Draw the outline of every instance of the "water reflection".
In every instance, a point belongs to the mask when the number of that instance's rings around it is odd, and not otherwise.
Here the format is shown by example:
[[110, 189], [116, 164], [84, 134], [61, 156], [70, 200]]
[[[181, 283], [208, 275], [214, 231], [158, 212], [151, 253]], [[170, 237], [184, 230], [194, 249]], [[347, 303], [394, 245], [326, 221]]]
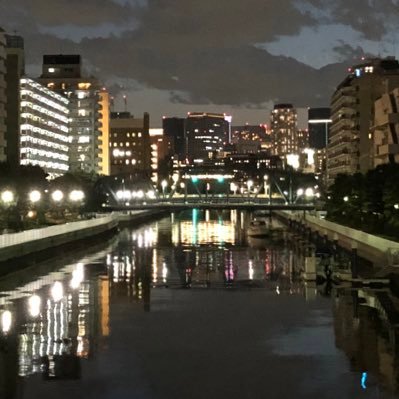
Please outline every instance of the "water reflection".
[[5, 391], [13, 399], [17, 393], [18, 378], [26, 379], [36, 374], [48, 379], [77, 379], [82, 377], [82, 362], [95, 357], [99, 350], [107, 347], [107, 339], [113, 332], [110, 320], [113, 309], [128, 306], [141, 312], [158, 312], [164, 305], [164, 295], [175, 290], [263, 290], [279, 300], [292, 296], [312, 301], [321, 295], [334, 294], [334, 324], [337, 347], [347, 354], [362, 389], [376, 384], [376, 379], [381, 377], [382, 385], [393, 392], [397, 390], [398, 370], [396, 363], [396, 324], [399, 319], [395, 307], [399, 302], [388, 292], [333, 290], [330, 285], [327, 293], [312, 283], [303, 284], [299, 279], [307, 254], [296, 250], [290, 241], [247, 240], [246, 229], [252, 216], [244, 212], [230, 211], [195, 211], [187, 213], [177, 214], [153, 224], [136, 229], [124, 229], [112, 246], [87, 257], [66, 265], [61, 258], [50, 273], [36, 277], [31, 276], [29, 281], [19, 286], [16, 282], [13, 289], [3, 291], [0, 297], [0, 368], [6, 371], [6, 378], [0, 381], [0, 396]]
[[334, 323], [336, 342], [337, 347], [344, 351], [350, 362], [351, 370], [359, 374], [359, 382], [363, 389], [372, 388], [382, 393], [377, 383], [385, 390], [393, 394], [398, 392], [399, 384], [399, 371], [397, 354], [399, 350], [397, 324], [399, 320], [399, 298], [395, 296], [388, 290], [381, 290], [363, 289], [355, 290], [341, 289], [337, 291], [334, 303]]

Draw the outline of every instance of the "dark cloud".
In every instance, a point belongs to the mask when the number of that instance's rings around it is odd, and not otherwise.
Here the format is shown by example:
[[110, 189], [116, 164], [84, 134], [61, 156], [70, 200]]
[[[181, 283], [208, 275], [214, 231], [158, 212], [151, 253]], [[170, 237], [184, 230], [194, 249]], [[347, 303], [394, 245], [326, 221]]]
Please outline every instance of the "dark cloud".
[[[141, 86], [170, 92], [170, 102], [182, 104], [228, 104], [255, 107], [271, 100], [292, 102], [299, 106], [328, 104], [333, 88], [344, 76], [346, 69], [345, 65], [336, 65], [319, 70], [288, 57], [274, 56], [256, 45], [274, 40], [280, 36], [293, 36], [300, 33], [303, 27], [316, 26], [321, 21], [348, 24], [368, 38], [378, 38], [386, 32], [389, 24], [380, 23], [384, 19], [390, 23], [397, 17], [397, 7], [392, 0], [338, 0], [333, 2], [324, 0], [185, 0], [68, 0], [15, 0], [9, 5], [0, 4], [0, 24], [11, 30], [16, 28], [25, 36], [28, 63], [40, 63], [42, 53], [81, 53], [93, 72], [105, 79], [136, 81]], [[331, 50], [335, 53], [339, 62], [351, 58], [361, 51], [361, 47], [341, 43]], [[92, 34], [101, 24], [124, 27], [123, 31], [112, 32], [96, 37]], [[67, 30], [79, 26], [80, 44], [68, 39], [74, 36]], [[124, 91], [123, 87], [115, 85], [113, 91]]]
[[342, 41], [340, 41], [340, 44], [332, 48], [333, 51], [337, 56], [339, 60], [343, 61], [354, 60], [358, 60], [362, 58], [363, 57], [369, 58], [370, 57], [374, 57], [375, 55], [365, 52], [361, 46], [357, 46], [355, 47], [345, 43]]

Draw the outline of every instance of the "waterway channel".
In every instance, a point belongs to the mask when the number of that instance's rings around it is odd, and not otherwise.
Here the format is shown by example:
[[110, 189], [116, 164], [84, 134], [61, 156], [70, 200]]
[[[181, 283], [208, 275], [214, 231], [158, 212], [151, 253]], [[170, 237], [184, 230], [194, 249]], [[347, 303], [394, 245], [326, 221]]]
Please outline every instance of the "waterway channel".
[[0, 398], [14, 399], [81, 398], [89, 399], [250, 398], [397, 398], [399, 376], [397, 334], [399, 299], [388, 289], [357, 289], [301, 282], [300, 277], [305, 258], [297, 249], [295, 236], [288, 234], [281, 240], [248, 239], [246, 231], [252, 215], [246, 212], [193, 210], [171, 216], [143, 226], [125, 228], [114, 238], [81, 252], [61, 253], [59, 257], [7, 276], [0, 280]]

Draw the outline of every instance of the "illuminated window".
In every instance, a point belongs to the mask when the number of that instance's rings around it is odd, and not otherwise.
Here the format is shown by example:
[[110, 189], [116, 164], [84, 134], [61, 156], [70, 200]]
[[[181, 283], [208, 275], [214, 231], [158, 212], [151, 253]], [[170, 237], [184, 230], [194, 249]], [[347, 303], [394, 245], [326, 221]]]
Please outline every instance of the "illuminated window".
[[124, 143], [122, 142], [120, 142], [120, 146], [123, 147], [124, 145]]
[[55, 68], [48, 68], [48, 72], [51, 73], [55, 73]]
[[130, 143], [128, 142], [126, 142], [126, 147], [129, 147], [130, 145]]
[[78, 111], [78, 115], [81, 116], [86, 116], [86, 111], [87, 110], [81, 109], [79, 110]]
[[142, 133], [140, 131], [138, 134], [138, 137], [142, 137]]

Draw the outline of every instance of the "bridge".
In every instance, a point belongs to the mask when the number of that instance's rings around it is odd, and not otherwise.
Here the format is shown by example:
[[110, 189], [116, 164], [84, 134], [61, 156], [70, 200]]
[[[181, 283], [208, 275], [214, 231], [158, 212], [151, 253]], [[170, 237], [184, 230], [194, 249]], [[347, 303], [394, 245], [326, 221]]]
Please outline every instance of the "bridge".
[[149, 209], [162, 209], [174, 211], [197, 208], [202, 209], [232, 209], [255, 210], [267, 210], [271, 211], [278, 210], [288, 210], [307, 211], [314, 210], [316, 207], [313, 201], [297, 203], [298, 202], [287, 202], [280, 198], [271, 199], [260, 197], [239, 197], [218, 195], [213, 197], [195, 196], [168, 197], [142, 200], [129, 200], [122, 204], [116, 204], [107, 209], [118, 211], [140, 210]]

